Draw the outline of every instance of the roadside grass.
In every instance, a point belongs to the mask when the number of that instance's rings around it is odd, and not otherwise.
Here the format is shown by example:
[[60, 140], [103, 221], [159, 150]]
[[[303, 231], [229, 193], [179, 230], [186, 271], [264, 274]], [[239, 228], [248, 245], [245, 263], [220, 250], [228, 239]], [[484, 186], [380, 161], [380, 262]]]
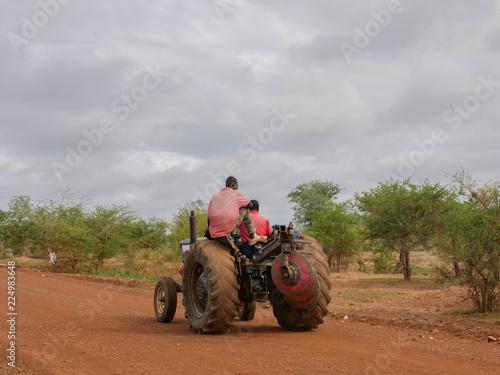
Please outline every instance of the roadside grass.
[[498, 312], [488, 313], [482, 313], [476, 312], [471, 309], [456, 309], [458, 310], [444, 311], [443, 315], [455, 317], [466, 318], [471, 318], [481, 320], [483, 321], [500, 322], [500, 315]]
[[33, 269], [37, 269], [47, 271], [54, 271], [55, 267], [50, 264], [47, 260], [37, 259], [31, 259], [29, 260], [25, 260], [21, 262], [17, 262], [18, 266], [25, 267]]
[[425, 267], [417, 265], [413, 265], [415, 266], [412, 266], [412, 275], [415, 276], [432, 276], [436, 275], [436, 271], [434, 267]]
[[438, 285], [440, 282], [438, 278], [432, 277], [423, 277], [413, 278], [408, 281], [404, 280], [402, 276], [399, 278], [367, 278], [358, 280], [358, 282], [367, 286], [367, 288], [371, 284], [377, 284], [381, 283], [395, 286], [406, 285], [414, 283], [415, 284], [427, 284], [434, 285], [432, 284]]
[[85, 275], [105, 277], [111, 277], [125, 279], [143, 280], [156, 282], [160, 277], [167, 276], [172, 277], [175, 281], [180, 282], [181, 278], [178, 272], [178, 269], [181, 263], [172, 263], [158, 264], [149, 267], [131, 268], [116, 265], [103, 267], [97, 275], [96, 271], [92, 268], [83, 268], [78, 272]]
[[401, 294], [397, 292], [387, 291], [363, 290], [357, 289], [346, 289], [338, 292], [337, 296], [342, 298], [347, 301], [362, 302], [368, 303], [375, 302], [379, 302], [388, 297], [395, 296]]
[[95, 276], [110, 277], [131, 279], [142, 280], [150, 280], [152, 281], [157, 280], [151, 275], [140, 275], [136, 269], [130, 268], [123, 269], [121, 268], [104, 268], [100, 270], [99, 274], [94, 270], [90, 268], [82, 268], [79, 273], [86, 275]]
[[179, 261], [167, 262], [157, 260], [145, 262], [141, 260], [132, 263], [137, 267], [132, 267], [128, 266], [130, 259], [116, 259], [108, 260], [98, 274], [93, 267], [87, 265], [83, 265], [76, 270], [74, 270], [63, 262], [58, 260], [56, 266], [52, 266], [47, 259], [29, 259], [19, 259], [18, 264], [22, 267], [39, 270], [44, 272], [63, 273], [116, 278], [139, 280], [154, 281], [163, 276], [167, 276], [172, 277], [176, 282], [181, 282], [181, 277], [178, 272], [178, 268], [183, 263]]

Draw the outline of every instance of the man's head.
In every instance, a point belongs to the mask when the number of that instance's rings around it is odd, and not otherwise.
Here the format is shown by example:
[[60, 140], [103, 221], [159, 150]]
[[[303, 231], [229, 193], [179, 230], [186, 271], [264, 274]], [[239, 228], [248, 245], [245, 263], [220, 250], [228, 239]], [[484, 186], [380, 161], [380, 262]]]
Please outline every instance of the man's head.
[[257, 211], [258, 213], [259, 209], [259, 202], [256, 200], [252, 200], [250, 201], [252, 204], [252, 208], [251, 210], [253, 211]]
[[238, 182], [236, 178], [232, 176], [229, 176], [226, 180], [226, 187], [228, 187], [234, 190], [238, 190]]

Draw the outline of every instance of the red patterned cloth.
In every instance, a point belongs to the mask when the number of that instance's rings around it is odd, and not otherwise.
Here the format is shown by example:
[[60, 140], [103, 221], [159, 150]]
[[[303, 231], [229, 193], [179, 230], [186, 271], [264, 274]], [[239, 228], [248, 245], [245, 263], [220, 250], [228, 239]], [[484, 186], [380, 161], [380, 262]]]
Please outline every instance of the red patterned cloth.
[[[256, 235], [263, 236], [268, 236], [272, 234], [272, 229], [269, 221], [267, 218], [256, 211], [250, 211], [256, 231]], [[245, 242], [249, 240], [249, 235], [244, 223], [242, 222], [239, 227], [242, 242]]]

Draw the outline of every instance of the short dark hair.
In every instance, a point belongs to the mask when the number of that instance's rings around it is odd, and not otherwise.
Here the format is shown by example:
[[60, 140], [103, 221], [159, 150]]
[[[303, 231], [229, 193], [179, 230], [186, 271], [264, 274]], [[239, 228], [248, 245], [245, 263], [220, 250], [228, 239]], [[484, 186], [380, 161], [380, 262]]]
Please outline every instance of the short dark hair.
[[229, 176], [226, 180], [226, 187], [232, 187], [230, 186], [234, 183], [237, 183], [237, 179], [235, 177], [231, 176]]
[[256, 211], [258, 212], [259, 210], [259, 202], [256, 200], [251, 200], [250, 202], [252, 203], [253, 207], [250, 209]]

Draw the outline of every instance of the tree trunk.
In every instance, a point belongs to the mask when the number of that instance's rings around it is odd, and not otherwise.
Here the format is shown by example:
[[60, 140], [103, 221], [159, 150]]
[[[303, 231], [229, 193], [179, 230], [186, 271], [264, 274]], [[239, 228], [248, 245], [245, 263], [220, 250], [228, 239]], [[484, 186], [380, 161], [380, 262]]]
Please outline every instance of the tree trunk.
[[330, 268], [331, 270], [332, 266], [332, 262], [333, 256], [332, 252], [329, 251], [327, 254], [327, 259], [328, 265]]
[[340, 270], [341, 254], [337, 254], [336, 259], [336, 272], [339, 273], [340, 271]]
[[453, 262], [454, 270], [455, 274], [455, 278], [459, 278], [460, 276], [460, 270], [458, 262], [454, 261], [456, 262]]
[[350, 257], [351, 256], [347, 255], [345, 257], [345, 262], [344, 269], [347, 270], [350, 262]]
[[406, 280], [410, 280], [411, 278], [411, 271], [410, 262], [409, 251], [405, 250], [406, 249], [401, 249], [400, 256], [400, 258], [403, 270], [404, 278]]
[[98, 256], [96, 266], [96, 272], [99, 276], [99, 274], [103, 266], [105, 258], [106, 258], [105, 253], [100, 253]]

